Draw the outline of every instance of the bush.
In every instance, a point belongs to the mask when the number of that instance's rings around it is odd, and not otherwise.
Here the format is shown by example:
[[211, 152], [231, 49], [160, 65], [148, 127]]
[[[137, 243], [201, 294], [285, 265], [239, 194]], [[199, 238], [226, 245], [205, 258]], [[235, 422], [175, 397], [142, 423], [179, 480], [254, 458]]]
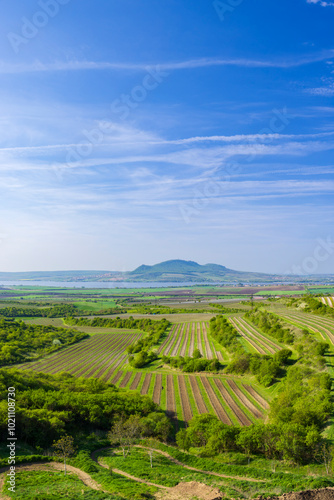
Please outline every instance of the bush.
[[95, 462], [91, 459], [90, 454], [89, 452], [85, 450], [81, 450], [76, 456], [68, 461], [68, 463], [80, 469], [85, 472], [90, 474], [99, 471], [99, 469]]

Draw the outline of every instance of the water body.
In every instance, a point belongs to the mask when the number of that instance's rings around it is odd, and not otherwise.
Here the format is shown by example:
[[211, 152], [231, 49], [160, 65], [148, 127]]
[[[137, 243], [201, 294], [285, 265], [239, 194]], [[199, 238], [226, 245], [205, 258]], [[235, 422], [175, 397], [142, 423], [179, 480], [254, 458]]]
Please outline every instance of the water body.
[[15, 281], [4, 281], [0, 281], [0, 286], [5, 287], [38, 287], [71, 288], [100, 289], [112, 289], [121, 288], [128, 289], [155, 288], [178, 287], [185, 287], [201, 285], [219, 285], [222, 283], [214, 283], [176, 282], [66, 282], [44, 281], [23, 280]]

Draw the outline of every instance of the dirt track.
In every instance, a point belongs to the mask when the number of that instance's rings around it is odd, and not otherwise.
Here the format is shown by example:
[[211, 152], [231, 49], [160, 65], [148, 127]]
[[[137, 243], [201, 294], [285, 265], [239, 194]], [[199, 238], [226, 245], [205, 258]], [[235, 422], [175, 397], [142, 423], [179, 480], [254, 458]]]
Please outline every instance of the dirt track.
[[[42, 463], [38, 462], [36, 463], [28, 464], [16, 465], [16, 470], [25, 471], [49, 471], [52, 469], [63, 471], [64, 467], [62, 463], [54, 462]], [[88, 474], [77, 468], [69, 465], [67, 465], [67, 471], [76, 475], [84, 484], [92, 489], [100, 491], [104, 491], [100, 485]], [[4, 468], [0, 469], [0, 473], [2, 473], [0, 477], [0, 495], [4, 484], [5, 478], [5, 473], [9, 470], [9, 466]], [[5, 500], [10, 497], [1, 496], [2, 499]]]

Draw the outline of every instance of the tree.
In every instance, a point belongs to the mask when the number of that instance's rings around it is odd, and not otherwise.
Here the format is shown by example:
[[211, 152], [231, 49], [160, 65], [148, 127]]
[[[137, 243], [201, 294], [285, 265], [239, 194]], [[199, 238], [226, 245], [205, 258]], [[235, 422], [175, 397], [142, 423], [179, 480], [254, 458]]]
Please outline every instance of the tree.
[[329, 475], [331, 470], [331, 466], [333, 462], [333, 456], [334, 450], [333, 446], [329, 442], [325, 440], [321, 440], [317, 447], [316, 451], [315, 456], [318, 462], [323, 463], [325, 466], [326, 471], [327, 475]]
[[54, 449], [55, 447], [55, 452], [56, 456], [63, 458], [64, 462], [64, 473], [66, 476], [66, 458], [68, 458], [74, 454], [75, 452], [74, 442], [74, 438], [71, 436], [65, 435], [53, 444]]
[[111, 431], [108, 434], [108, 438], [112, 444], [118, 442], [122, 450], [124, 459], [129, 453], [131, 448], [134, 444], [135, 440], [139, 438], [141, 431], [141, 426], [140, 417], [135, 415], [131, 415], [129, 419], [125, 420], [123, 418], [116, 421], [112, 427]]
[[189, 421], [189, 426], [187, 430], [187, 435], [189, 438], [191, 446], [205, 446], [211, 435], [212, 435], [215, 428], [219, 422], [218, 418], [216, 416], [209, 414], [202, 414], [194, 417]]
[[199, 349], [197, 347], [193, 352], [192, 358], [193, 357], [194, 359], [198, 359], [202, 358], [202, 355]]
[[243, 427], [240, 432], [238, 436], [236, 441], [238, 445], [242, 448], [247, 455], [249, 460], [251, 454], [260, 451], [261, 447], [262, 447], [264, 430], [264, 425], [258, 424], [254, 424], [247, 427]]
[[188, 451], [191, 445], [190, 439], [189, 437], [186, 429], [181, 429], [176, 435], [176, 442], [179, 448], [185, 451]]

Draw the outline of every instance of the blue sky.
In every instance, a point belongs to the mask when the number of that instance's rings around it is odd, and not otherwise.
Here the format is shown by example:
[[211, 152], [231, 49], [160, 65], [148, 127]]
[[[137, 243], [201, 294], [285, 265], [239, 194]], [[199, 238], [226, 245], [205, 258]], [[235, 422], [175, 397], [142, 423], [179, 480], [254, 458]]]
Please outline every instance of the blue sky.
[[0, 43], [0, 157], [1, 181], [0, 255], [2, 271], [82, 269], [130, 270], [143, 263], [152, 264], [173, 258], [218, 263], [234, 269], [280, 273], [334, 273], [333, 225], [334, 73], [334, 47], [333, 38], [334, 2], [303, 0], [273, 2], [240, 0], [215, 1], [137, 0], [18, 0], [11, 2], [0, 0], [2, 15]]

